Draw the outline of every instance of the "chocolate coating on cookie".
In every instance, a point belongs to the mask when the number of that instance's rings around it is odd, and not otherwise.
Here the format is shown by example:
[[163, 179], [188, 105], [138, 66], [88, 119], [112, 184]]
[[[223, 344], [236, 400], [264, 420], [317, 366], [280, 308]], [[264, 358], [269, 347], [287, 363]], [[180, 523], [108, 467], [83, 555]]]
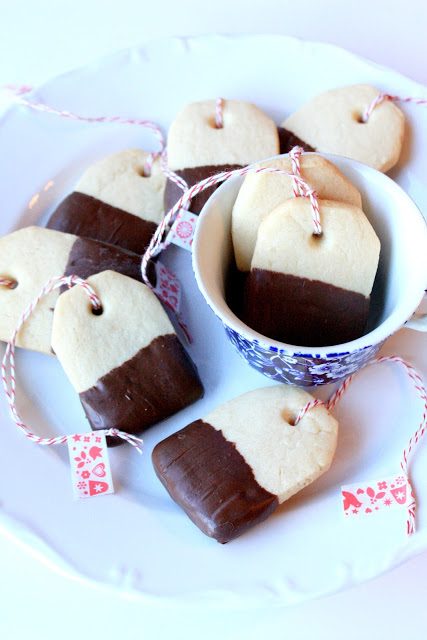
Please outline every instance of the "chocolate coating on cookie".
[[50, 218], [46, 226], [48, 228], [108, 243], [139, 254], [143, 253], [156, 229], [156, 224], [110, 205], [94, 197], [75, 191], [65, 198], [59, 205]]
[[369, 311], [369, 299], [361, 294], [315, 280], [259, 269], [253, 269], [246, 277], [242, 318], [251, 328], [272, 339], [296, 345], [302, 345], [310, 347], [332, 345], [344, 343], [360, 337], [365, 332]]
[[[228, 164], [224, 165], [216, 165], [202, 166], [178, 170], [174, 172], [184, 179], [189, 187], [194, 185], [208, 177], [224, 171], [230, 171], [241, 168], [242, 165], [233, 165]], [[182, 189], [168, 178], [166, 184], [164, 200], [165, 206], [165, 211], [169, 211], [173, 207], [183, 194]], [[208, 199], [220, 185], [220, 182], [201, 192], [192, 198], [190, 206], [192, 213], [199, 214]]]
[[106, 429], [114, 427], [129, 433], [139, 433], [155, 423], [175, 413], [200, 398], [204, 394], [196, 369], [176, 336], [170, 334], [157, 337], [147, 346], [137, 352], [133, 357], [100, 378], [94, 386], [79, 394], [80, 399], [92, 429]]
[[158, 444], [153, 451], [152, 459], [157, 475], [172, 497], [184, 510], [193, 522], [207, 535], [214, 538], [221, 543], [226, 543], [241, 535], [249, 528], [263, 521], [274, 511], [278, 504], [277, 497], [264, 489], [257, 483], [252, 470], [234, 444], [225, 439], [221, 432], [202, 420], [197, 420]]
[[313, 152], [317, 150], [305, 142], [297, 136], [290, 131], [283, 127], [278, 127], [278, 131], [280, 148], [280, 154], [289, 153], [293, 147], [298, 146], [302, 147], [305, 152]]
[[141, 265], [141, 260], [138, 255], [114, 246], [85, 238], [77, 238], [72, 246], [64, 273], [65, 276], [73, 274], [85, 279], [97, 273], [108, 270], [115, 271], [122, 274], [142, 282]]
[[78, 393], [90, 424], [95, 429], [117, 428], [130, 433], [138, 433], [195, 401], [204, 393], [195, 367], [179, 341], [168, 317], [156, 296], [147, 286], [117, 272], [105, 271], [87, 279], [95, 290], [102, 304], [102, 313], [94, 315], [84, 291], [77, 286], [61, 294], [55, 309], [52, 336], [52, 345], [71, 383]]
[[379, 240], [363, 211], [353, 205], [327, 200], [319, 200], [320, 216], [323, 232], [321, 236], [314, 236], [310, 204], [305, 198], [294, 198], [283, 203], [266, 216], [259, 226], [256, 245], [251, 264], [251, 270], [245, 281], [244, 309], [243, 314], [245, 322], [263, 335], [288, 343], [301, 346], [330, 346], [353, 340], [363, 334], [368, 320], [370, 296], [377, 270], [380, 250]]
[[335, 451], [337, 435], [337, 422], [324, 407], [316, 406], [294, 427], [294, 419], [303, 406], [313, 398], [300, 389], [283, 385], [253, 390], [219, 406], [200, 420], [195, 421], [158, 444], [153, 451], [153, 463], [158, 476], [172, 497], [186, 512], [195, 524], [205, 533], [223, 543], [232, 540], [269, 516], [278, 505], [312, 482], [329, 468]]

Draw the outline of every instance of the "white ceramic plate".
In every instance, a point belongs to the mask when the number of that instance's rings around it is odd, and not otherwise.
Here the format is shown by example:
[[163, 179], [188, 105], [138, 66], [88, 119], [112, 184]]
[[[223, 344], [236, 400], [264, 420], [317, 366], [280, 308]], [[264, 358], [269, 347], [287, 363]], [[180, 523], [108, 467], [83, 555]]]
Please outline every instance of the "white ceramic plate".
[[[91, 578], [126, 588], [155, 604], [161, 602], [220, 604], [226, 606], [285, 605], [333, 591], [375, 576], [427, 547], [427, 448], [417, 451], [412, 468], [419, 505], [417, 534], [408, 540], [399, 524], [387, 528], [377, 520], [351, 525], [342, 517], [339, 485], [397, 472], [402, 450], [420, 420], [420, 406], [401, 372], [391, 366], [367, 370], [353, 386], [336, 411], [341, 427], [338, 451], [331, 472], [280, 509], [271, 519], [225, 547], [203, 536], [171, 500], [155, 476], [150, 463], [151, 449], [160, 439], [211, 410], [216, 404], [247, 390], [268, 384], [268, 380], [245, 365], [225, 338], [222, 328], [196, 289], [188, 253], [172, 248], [165, 259], [179, 274], [185, 288], [184, 313], [195, 339], [190, 351], [205, 384], [205, 398], [146, 433], [143, 458], [126, 445], [111, 452], [117, 494], [79, 502], [72, 501], [65, 447], [40, 448], [25, 439], [10, 422], [3, 396], [0, 400], [2, 443], [0, 450], [0, 500], [3, 528], [26, 541], [60, 567], [67, 564]], [[405, 95], [426, 95], [425, 89], [396, 73], [376, 66], [335, 47], [276, 36], [212, 37], [187, 40], [175, 39], [154, 42], [141, 49], [120, 53], [96, 65], [61, 76], [35, 92], [30, 98], [85, 115], [117, 115], [155, 119], [166, 129], [177, 110], [188, 101], [218, 96], [254, 101], [278, 121], [318, 92], [349, 83], [366, 82], [393, 93]], [[109, 152], [132, 146], [155, 146], [149, 134], [135, 127], [82, 124], [31, 111], [22, 106], [9, 109], [0, 122], [1, 204], [0, 233], [45, 219], [54, 206], [70, 189], [85, 166]], [[22, 351], [17, 358], [19, 379], [18, 400], [24, 416], [41, 435], [67, 433], [86, 428], [80, 404], [55, 359]], [[401, 164], [392, 175], [422, 207], [427, 208], [427, 189], [425, 185], [427, 110], [407, 107], [409, 127]], [[397, 353], [412, 361], [422, 372], [427, 373], [427, 337], [404, 330], [388, 342], [382, 353]], [[324, 389], [318, 395], [328, 396], [332, 389]]]

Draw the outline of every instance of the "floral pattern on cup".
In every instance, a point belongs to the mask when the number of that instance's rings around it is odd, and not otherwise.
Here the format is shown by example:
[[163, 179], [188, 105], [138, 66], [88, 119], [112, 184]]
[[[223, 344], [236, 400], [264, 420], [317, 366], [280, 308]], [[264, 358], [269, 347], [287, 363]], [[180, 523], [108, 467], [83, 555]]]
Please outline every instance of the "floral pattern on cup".
[[383, 343], [363, 347], [353, 352], [331, 353], [321, 357], [317, 352], [291, 353], [271, 347], [267, 348], [263, 346], [257, 341], [248, 339], [226, 325], [223, 325], [229, 339], [240, 355], [255, 369], [276, 381], [299, 386], [314, 386], [333, 383], [343, 379], [354, 373], [374, 357], [381, 347]]

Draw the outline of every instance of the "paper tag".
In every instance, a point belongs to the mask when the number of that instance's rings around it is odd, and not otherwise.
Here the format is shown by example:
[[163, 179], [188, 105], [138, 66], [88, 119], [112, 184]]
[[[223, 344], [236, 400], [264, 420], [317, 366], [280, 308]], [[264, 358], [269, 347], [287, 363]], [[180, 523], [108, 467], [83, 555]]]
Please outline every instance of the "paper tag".
[[185, 249], [191, 252], [193, 240], [194, 234], [198, 217], [190, 211], [184, 209], [180, 209], [172, 226], [166, 238], [166, 244], [172, 243]]
[[178, 315], [179, 315], [181, 296], [181, 288], [179, 280], [173, 272], [168, 269], [166, 266], [159, 261], [155, 263], [156, 277], [156, 286], [153, 290], [159, 298]]
[[343, 509], [345, 517], [364, 516], [370, 516], [381, 511], [383, 512], [398, 508], [407, 507], [412, 500], [412, 490], [409, 482], [406, 476], [400, 475], [387, 478], [369, 483], [356, 483], [349, 485], [345, 485], [341, 487], [341, 493], [343, 500]]
[[90, 432], [90, 433], [70, 435], [67, 440], [70, 460], [73, 491], [75, 498], [86, 498], [114, 492], [109, 460], [108, 451], [104, 432]]

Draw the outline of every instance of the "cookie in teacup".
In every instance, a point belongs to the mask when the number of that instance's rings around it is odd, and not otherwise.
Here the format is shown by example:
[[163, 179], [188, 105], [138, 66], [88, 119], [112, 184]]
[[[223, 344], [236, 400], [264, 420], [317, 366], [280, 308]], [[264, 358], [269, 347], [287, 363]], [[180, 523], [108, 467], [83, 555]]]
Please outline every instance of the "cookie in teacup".
[[307, 198], [294, 198], [284, 202], [266, 216], [259, 226], [250, 272], [246, 279], [243, 300], [243, 319], [251, 328], [268, 337], [285, 343], [312, 347], [334, 345], [350, 341], [363, 335], [368, 321], [371, 293], [379, 261], [380, 241], [363, 211], [356, 206], [330, 200], [319, 200], [322, 235], [314, 235], [311, 205]]
[[[249, 271], [254, 250], [259, 226], [263, 219], [274, 209], [284, 201], [294, 197], [294, 185], [291, 176], [272, 173], [249, 173], [244, 179], [233, 207], [232, 216], [232, 237], [236, 264], [239, 271]], [[303, 154], [300, 159], [301, 176], [315, 191], [319, 198], [327, 200], [333, 200], [351, 204], [361, 208], [362, 202], [360, 193], [347, 177], [330, 161], [318, 154]], [[259, 167], [270, 167], [292, 173], [292, 166], [291, 159], [287, 157], [260, 163]]]

